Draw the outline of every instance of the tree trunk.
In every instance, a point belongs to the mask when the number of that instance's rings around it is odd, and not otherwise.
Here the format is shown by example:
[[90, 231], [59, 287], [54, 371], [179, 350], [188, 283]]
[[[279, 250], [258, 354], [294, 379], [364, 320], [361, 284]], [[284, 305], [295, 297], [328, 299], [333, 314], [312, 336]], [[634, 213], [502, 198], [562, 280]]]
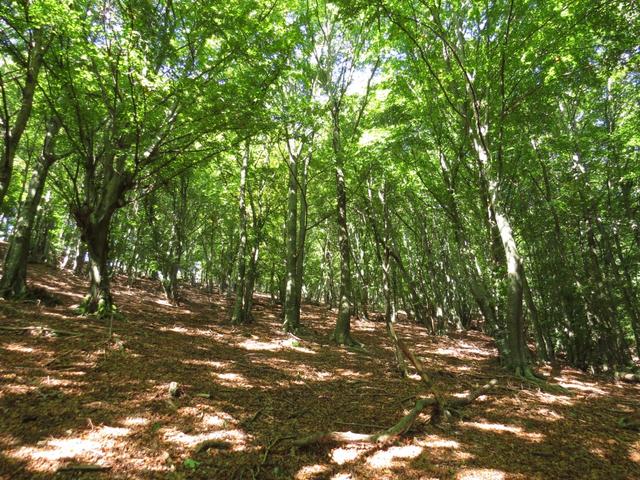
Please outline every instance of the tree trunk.
[[299, 327], [299, 311], [296, 304], [297, 282], [298, 278], [297, 273], [297, 260], [298, 248], [297, 244], [298, 204], [298, 192], [297, 161], [298, 159], [288, 143], [289, 153], [288, 161], [289, 171], [288, 197], [286, 227], [286, 266], [285, 295], [283, 300], [284, 320], [283, 325], [286, 332], [296, 332]]
[[307, 156], [303, 162], [302, 169], [299, 176], [300, 196], [300, 206], [298, 212], [298, 229], [297, 244], [296, 267], [296, 280], [295, 285], [296, 289], [294, 297], [296, 304], [295, 310], [299, 324], [300, 319], [302, 298], [302, 294], [304, 275], [305, 248], [307, 228], [307, 218], [306, 183], [309, 158]]
[[94, 313], [102, 317], [112, 313], [114, 305], [110, 290], [110, 278], [108, 268], [109, 238], [109, 228], [111, 217], [96, 225], [91, 224], [82, 232], [86, 243], [90, 262], [90, 290], [81, 307], [83, 312], [92, 314]]
[[552, 341], [548, 337], [545, 333], [540, 322], [537, 308], [535, 304], [531, 290], [525, 274], [524, 273], [523, 278], [524, 296], [528, 311], [531, 317], [531, 321], [535, 332], [537, 343], [540, 349], [541, 357], [545, 360], [555, 360], [555, 353]]
[[26, 69], [24, 83], [21, 89], [22, 94], [20, 107], [16, 114], [14, 126], [10, 127], [8, 117], [3, 120], [5, 129], [2, 156], [0, 160], [0, 208], [3, 204], [4, 198], [8, 190], [13, 170], [14, 161], [21, 138], [27, 126], [32, 110], [34, 96], [43, 59], [44, 52], [43, 43], [43, 30], [39, 28], [34, 30], [33, 38], [27, 40], [32, 46], [29, 50], [29, 59]]
[[32, 231], [35, 222], [37, 209], [41, 199], [49, 169], [56, 160], [54, 152], [55, 142], [61, 124], [54, 118], [48, 125], [42, 153], [37, 161], [28, 186], [27, 196], [20, 211], [20, 216], [17, 221], [15, 230], [11, 238], [4, 262], [3, 275], [0, 281], [0, 295], [7, 297], [16, 297], [23, 296], [26, 292], [27, 263], [29, 255]]
[[244, 303], [245, 299], [246, 261], [247, 239], [247, 217], [245, 195], [246, 197], [246, 182], [249, 160], [249, 142], [247, 141], [245, 147], [245, 151], [242, 157], [242, 161], [240, 174], [239, 197], [239, 243], [237, 257], [237, 272], [235, 290], [235, 301], [231, 320], [233, 324], [242, 324], [248, 321], [244, 316], [245, 308]]
[[75, 256], [74, 260], [73, 269], [74, 274], [79, 276], [86, 274], [85, 263], [86, 254], [87, 254], [86, 248], [80, 236], [77, 241], [75, 252]]
[[257, 272], [260, 243], [261, 241], [258, 234], [257, 234], [249, 262], [249, 266], [245, 281], [245, 287], [243, 303], [243, 313], [242, 315], [246, 322], [254, 321], [251, 313], [253, 302], [253, 296]]
[[401, 377], [408, 377], [408, 372], [406, 362], [395, 330], [396, 316], [396, 311], [394, 299], [392, 293], [391, 262], [389, 209], [386, 194], [387, 185], [385, 181], [381, 190], [379, 190], [378, 195], [382, 207], [383, 217], [383, 222], [382, 233], [379, 229], [373, 211], [373, 196], [370, 186], [368, 190], [369, 207], [367, 210], [369, 221], [372, 228], [376, 242], [376, 256], [382, 267], [382, 281], [383, 294], [385, 302], [385, 322], [387, 333], [394, 346], [394, 350], [397, 367]]
[[346, 180], [345, 182], [343, 151], [340, 142], [339, 113], [334, 106], [332, 113], [334, 125], [332, 135], [335, 164], [337, 210], [338, 240], [340, 256], [340, 281], [338, 313], [336, 325], [332, 338], [337, 344], [352, 345], [357, 344], [352, 338], [350, 332], [351, 300], [351, 279], [350, 256], [351, 252], [349, 240], [347, 213]]
[[[528, 351], [524, 334], [523, 301], [523, 281], [524, 269], [511, 228], [510, 224], [504, 213], [495, 205], [496, 220], [504, 250], [507, 266], [507, 309], [506, 314], [507, 332], [507, 364], [519, 375], [530, 375]], [[494, 199], [498, 187], [494, 182], [490, 182]]]

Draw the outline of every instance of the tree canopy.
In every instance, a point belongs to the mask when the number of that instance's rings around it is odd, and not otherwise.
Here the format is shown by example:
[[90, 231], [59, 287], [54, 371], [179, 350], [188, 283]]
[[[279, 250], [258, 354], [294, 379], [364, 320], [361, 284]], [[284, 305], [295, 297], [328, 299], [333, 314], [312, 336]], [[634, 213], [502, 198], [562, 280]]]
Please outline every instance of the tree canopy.
[[38, 260], [89, 273], [90, 290], [79, 311], [108, 317], [117, 312], [109, 289], [112, 275], [159, 279], [170, 302], [179, 302], [181, 283], [235, 293], [234, 323], [251, 322], [252, 292], [261, 290], [283, 305], [282, 321], [286, 331], [301, 332], [301, 302], [323, 302], [340, 310], [333, 340], [348, 345], [360, 344], [349, 323], [353, 315], [369, 318], [381, 310], [390, 326], [401, 311], [435, 334], [478, 327], [495, 338], [505, 365], [531, 380], [534, 361], [564, 358], [576, 367], [623, 368], [640, 352], [640, 223], [639, 12], [634, 2], [447, 1], [312, 2], [251, 0], [226, 3], [134, 0], [36, 1], [7, 1], [1, 5], [0, 74], [2, 145], [0, 196], [4, 236], [10, 242], [0, 286], [5, 297], [27, 295], [27, 260]]

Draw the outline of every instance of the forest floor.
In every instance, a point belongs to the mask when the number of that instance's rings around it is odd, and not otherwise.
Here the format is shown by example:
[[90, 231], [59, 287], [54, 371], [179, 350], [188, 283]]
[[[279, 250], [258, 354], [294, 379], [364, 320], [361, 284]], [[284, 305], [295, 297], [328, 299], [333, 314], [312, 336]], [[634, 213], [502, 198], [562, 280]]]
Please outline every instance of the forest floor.
[[[640, 386], [602, 380], [566, 367], [559, 373], [544, 369], [551, 383], [563, 385], [571, 394], [549, 393], [517, 380], [500, 368], [492, 340], [475, 331], [447, 337], [431, 337], [419, 325], [400, 323], [398, 333], [421, 358], [444, 393], [463, 393], [496, 377], [497, 388], [464, 409], [460, 418], [440, 429], [429, 424], [426, 412], [408, 434], [389, 444], [318, 445], [304, 449], [293, 449], [290, 438], [331, 430], [372, 433], [396, 423], [412, 406], [416, 396], [424, 392], [417, 378], [400, 379], [394, 367], [393, 354], [382, 322], [353, 321], [354, 336], [366, 345], [366, 354], [338, 347], [328, 341], [336, 315], [323, 306], [303, 306], [302, 322], [310, 328], [303, 340], [281, 332], [277, 309], [266, 296], [255, 296], [254, 324], [240, 327], [229, 325], [230, 305], [225, 297], [184, 289], [185, 302], [176, 308], [164, 301], [158, 285], [146, 281], [129, 288], [121, 278], [114, 281], [115, 298], [126, 319], [114, 321], [111, 342], [108, 325], [95, 319], [74, 316], [72, 305], [80, 302], [87, 282], [70, 274], [35, 265], [29, 267], [33, 285], [46, 290], [60, 302], [0, 302], [0, 328], [15, 327], [0, 330], [0, 479], [242, 479], [640, 479], [640, 434], [619, 427], [621, 417], [639, 415]], [[67, 466], [102, 465], [104, 472], [62, 471]], [[222, 448], [194, 451], [205, 440], [220, 440]], [[181, 395], [172, 399], [168, 392], [171, 381], [178, 384]]]

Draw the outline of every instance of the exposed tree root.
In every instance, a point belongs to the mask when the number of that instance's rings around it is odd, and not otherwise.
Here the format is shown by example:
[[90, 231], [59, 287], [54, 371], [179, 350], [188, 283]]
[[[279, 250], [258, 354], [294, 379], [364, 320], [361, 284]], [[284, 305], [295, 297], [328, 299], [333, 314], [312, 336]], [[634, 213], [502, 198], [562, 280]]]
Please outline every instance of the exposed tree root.
[[294, 440], [293, 445], [297, 447], [303, 447], [320, 443], [348, 443], [352, 442], [373, 443], [383, 443], [402, 435], [409, 431], [422, 411], [428, 407], [432, 407], [431, 422], [437, 424], [447, 420], [451, 417], [450, 411], [469, 404], [488, 391], [498, 383], [495, 379], [461, 398], [454, 397], [446, 399], [434, 385], [421, 362], [398, 336], [390, 336], [396, 346], [417, 370], [423, 383], [431, 397], [419, 398], [410, 412], [400, 419], [396, 424], [385, 430], [371, 434], [362, 434], [351, 432], [326, 432], [316, 433]]
[[438, 422], [445, 418], [450, 416], [449, 410], [462, 407], [471, 403], [481, 395], [489, 391], [498, 382], [492, 379], [489, 383], [471, 392], [464, 397], [460, 398], [455, 397], [443, 402], [445, 406], [441, 411], [440, 403], [434, 398], [419, 398], [410, 412], [388, 429], [372, 434], [362, 434], [351, 432], [328, 432], [316, 433], [294, 440], [293, 445], [297, 447], [306, 447], [314, 444], [331, 443], [341, 444], [354, 442], [367, 443], [384, 443], [404, 434], [411, 429], [420, 413], [427, 407], [433, 407], [432, 416], [432, 422]]
[[67, 336], [71, 337], [76, 336], [81, 336], [82, 333], [59, 330], [41, 326], [20, 327], [0, 326], [0, 330], [11, 331], [15, 331], [30, 332], [31, 334], [44, 335]]
[[538, 375], [529, 368], [521, 368], [519, 367], [515, 369], [515, 376], [520, 380], [533, 385], [548, 393], [555, 394], [559, 394], [571, 396], [574, 394], [571, 391], [559, 385], [548, 383], [545, 378]]
[[331, 337], [331, 340], [337, 344], [337, 345], [341, 345], [349, 348], [358, 349], [363, 349], [364, 345], [358, 341], [353, 338], [350, 334], [346, 334], [338, 336], [334, 333]]
[[635, 373], [621, 372], [615, 372], [614, 377], [616, 380], [620, 380], [629, 383], [640, 383], [640, 374]]

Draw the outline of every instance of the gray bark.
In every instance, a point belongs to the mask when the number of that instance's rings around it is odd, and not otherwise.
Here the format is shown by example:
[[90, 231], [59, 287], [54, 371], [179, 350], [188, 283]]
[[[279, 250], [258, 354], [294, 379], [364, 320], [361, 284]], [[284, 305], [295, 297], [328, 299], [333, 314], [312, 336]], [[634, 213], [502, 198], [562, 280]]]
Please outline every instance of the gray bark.
[[242, 159], [240, 175], [239, 194], [239, 242], [237, 256], [237, 271], [235, 289], [235, 299], [234, 308], [232, 314], [232, 324], [238, 324], [246, 323], [249, 319], [245, 318], [245, 296], [247, 233], [246, 191], [246, 180], [249, 162], [249, 142], [247, 141]]
[[33, 38], [28, 43], [31, 47], [28, 52], [28, 59], [25, 73], [24, 84], [21, 90], [21, 102], [12, 127], [8, 118], [2, 118], [3, 136], [4, 143], [0, 162], [0, 206], [2, 206], [12, 177], [15, 156], [22, 136], [27, 126], [33, 107], [33, 101], [45, 50], [43, 44], [43, 29], [36, 29], [33, 34]]
[[338, 230], [338, 241], [340, 257], [340, 280], [338, 313], [336, 325], [332, 337], [335, 342], [339, 344], [351, 345], [355, 344], [350, 333], [351, 301], [351, 272], [350, 257], [351, 253], [347, 219], [347, 208], [346, 185], [344, 170], [344, 152], [341, 145], [339, 119], [339, 107], [335, 106], [332, 110], [333, 125], [332, 134], [332, 141], [335, 165], [337, 218]]
[[286, 220], [286, 266], [285, 293], [283, 301], [284, 317], [283, 327], [285, 331], [294, 332], [299, 328], [299, 311], [296, 304], [297, 285], [299, 282], [299, 278], [297, 274], [297, 267], [298, 247], [297, 242], [298, 206], [298, 185], [297, 170], [298, 158], [296, 152], [293, 151], [287, 140], [288, 152], [289, 181], [288, 188], [287, 219]]
[[4, 260], [3, 276], [0, 282], [0, 295], [7, 297], [23, 296], [26, 292], [27, 263], [29, 255], [32, 232], [36, 217], [37, 208], [40, 202], [49, 170], [56, 159], [54, 151], [57, 135], [60, 129], [60, 124], [55, 118], [49, 122], [47, 129], [42, 152], [37, 161], [28, 186], [27, 195], [21, 208], [19, 217]]

